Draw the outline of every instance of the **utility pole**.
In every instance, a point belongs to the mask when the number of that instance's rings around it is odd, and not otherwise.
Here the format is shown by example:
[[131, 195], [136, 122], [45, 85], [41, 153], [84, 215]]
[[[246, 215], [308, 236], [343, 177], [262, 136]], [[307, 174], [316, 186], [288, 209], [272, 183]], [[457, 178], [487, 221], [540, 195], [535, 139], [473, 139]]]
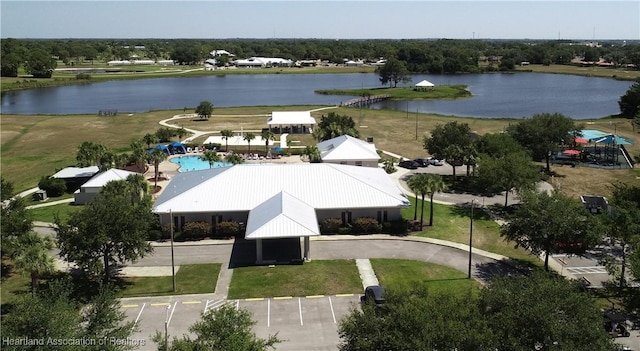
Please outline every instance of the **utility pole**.
[[468, 279], [471, 279], [472, 265], [472, 250], [473, 230], [473, 220], [474, 212], [475, 200], [474, 198], [471, 202], [471, 211], [470, 224], [469, 245], [469, 252], [468, 273]]

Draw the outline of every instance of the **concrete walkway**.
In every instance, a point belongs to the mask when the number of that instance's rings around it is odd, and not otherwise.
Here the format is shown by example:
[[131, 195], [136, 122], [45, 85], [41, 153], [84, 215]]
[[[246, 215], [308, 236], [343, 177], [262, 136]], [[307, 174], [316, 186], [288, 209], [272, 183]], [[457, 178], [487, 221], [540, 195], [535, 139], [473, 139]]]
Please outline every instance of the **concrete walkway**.
[[376, 276], [370, 261], [369, 259], [356, 259], [356, 263], [363, 286], [363, 289], [368, 286], [375, 285], [379, 285], [379, 282]]

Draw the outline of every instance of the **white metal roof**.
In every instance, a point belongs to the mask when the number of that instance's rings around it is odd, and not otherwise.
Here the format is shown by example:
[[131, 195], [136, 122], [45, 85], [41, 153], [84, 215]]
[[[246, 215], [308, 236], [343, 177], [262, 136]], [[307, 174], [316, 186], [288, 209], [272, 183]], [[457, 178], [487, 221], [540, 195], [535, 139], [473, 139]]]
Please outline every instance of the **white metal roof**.
[[427, 80], [423, 80], [421, 81], [414, 86], [421, 87], [434, 87], [435, 85]]
[[99, 166], [90, 166], [88, 167], [67, 167], [59, 171], [52, 176], [54, 178], [68, 178], [87, 177], [91, 177], [95, 175], [95, 174], [99, 172]]
[[299, 199], [284, 191], [281, 191], [252, 210], [250, 211], [247, 222], [246, 239], [267, 239], [316, 236], [320, 235], [315, 209]]
[[409, 203], [403, 193], [384, 171], [379, 168], [324, 163], [304, 164], [243, 164], [227, 167], [180, 173], [173, 177], [156, 201], [152, 210], [156, 213], [181, 212], [185, 213], [204, 212], [232, 212], [253, 210], [268, 199], [283, 191], [316, 209], [371, 208], [395, 208], [408, 206]]
[[362, 140], [347, 135], [343, 135], [338, 137], [334, 138], [318, 143], [317, 146], [323, 161], [361, 160], [366, 161], [379, 160], [380, 158], [376, 150], [374, 145]]
[[278, 112], [272, 112], [272, 116], [268, 120], [267, 125], [288, 125], [305, 124], [303, 125], [312, 124], [316, 124], [315, 119], [311, 115], [309, 111], [282, 111]]
[[97, 187], [101, 187], [105, 185], [111, 181], [125, 180], [129, 175], [133, 175], [138, 173], [117, 169], [110, 169], [106, 171], [98, 174], [97, 174], [88, 181], [81, 186], [83, 188]]

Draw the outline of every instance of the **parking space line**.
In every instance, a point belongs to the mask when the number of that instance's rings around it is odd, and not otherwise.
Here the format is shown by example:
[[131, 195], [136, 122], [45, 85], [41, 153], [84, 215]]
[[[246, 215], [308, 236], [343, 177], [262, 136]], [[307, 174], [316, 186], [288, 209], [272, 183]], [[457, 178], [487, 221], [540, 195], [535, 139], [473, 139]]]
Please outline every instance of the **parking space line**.
[[262, 301], [265, 299], [263, 298], [249, 298], [245, 299], [245, 301]]
[[337, 323], [333, 307], [331, 298], [332, 297], [328, 296], [329, 303], [333, 319], [334, 324], [336, 324]]
[[183, 301], [182, 304], [186, 305], [195, 304], [199, 304], [202, 302], [200, 301]]
[[123, 305], [120, 307], [125, 308], [136, 308], [140, 305], [134, 304], [130, 304], [128, 305]]
[[301, 306], [301, 298], [298, 298], [299, 312], [301, 326], [305, 325], [303, 324], [303, 320]]
[[142, 313], [146, 305], [146, 303], [143, 303], [142, 307], [139, 312], [136, 318], [132, 327], [132, 331], [136, 327]]
[[204, 313], [208, 312], [208, 310], [214, 308], [214, 309], [219, 307], [225, 303], [225, 300], [223, 299], [219, 299], [221, 300], [208, 300], [206, 301], [206, 305], [204, 311]]
[[174, 313], [175, 309], [177, 305], [177, 300], [173, 305], [173, 307], [170, 314], [168, 320], [167, 319], [167, 324], [168, 326], [170, 322]]
[[155, 307], [166, 307], [172, 305], [169, 303], [153, 303], [151, 304], [150, 305], [150, 306]]
[[354, 294], [337, 294], [334, 296], [339, 297], [351, 297], [356, 295]]
[[270, 327], [270, 301], [272, 300], [268, 299], [267, 300], [267, 327]]
[[294, 297], [290, 296], [282, 296], [280, 297], [273, 297], [274, 300], [284, 300], [291, 299]]
[[308, 295], [310, 296], [306, 296], [306, 298], [311, 299], [317, 298], [321, 298], [325, 296], [323, 295]]

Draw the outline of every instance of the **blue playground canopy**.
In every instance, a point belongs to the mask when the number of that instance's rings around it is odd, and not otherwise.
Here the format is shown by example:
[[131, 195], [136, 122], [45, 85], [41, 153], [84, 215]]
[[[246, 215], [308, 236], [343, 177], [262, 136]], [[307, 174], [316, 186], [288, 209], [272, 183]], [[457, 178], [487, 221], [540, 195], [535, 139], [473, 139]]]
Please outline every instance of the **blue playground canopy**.
[[169, 155], [171, 155], [171, 152], [168, 146], [160, 144], [155, 147], [148, 150], [146, 151], [149, 153], [154, 153], [152, 152], [156, 149], [159, 149], [165, 152]]
[[185, 145], [179, 142], [174, 142], [168, 145], [169, 149], [173, 153], [186, 153], [186, 150]]

